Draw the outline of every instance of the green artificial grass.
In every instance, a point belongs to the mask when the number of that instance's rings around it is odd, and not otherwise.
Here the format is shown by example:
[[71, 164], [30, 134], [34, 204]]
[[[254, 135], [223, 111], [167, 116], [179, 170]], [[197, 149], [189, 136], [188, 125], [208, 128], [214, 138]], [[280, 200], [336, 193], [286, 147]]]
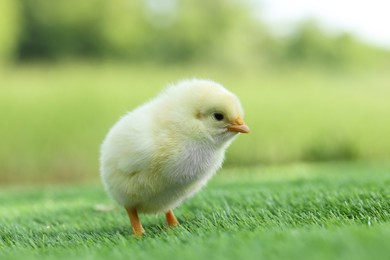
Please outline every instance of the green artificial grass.
[[[263, 168], [234, 168], [222, 170], [205, 189], [174, 211], [182, 225], [172, 230], [165, 227], [163, 214], [155, 216], [145, 215], [140, 216], [146, 232], [142, 238], [133, 237], [125, 211], [110, 201], [99, 184], [89, 185], [29, 187], [2, 187], [0, 191], [0, 259], [161, 259], [387, 259], [390, 255], [390, 165], [385, 163], [336, 163], [315, 165], [301, 164]], [[109, 211], [99, 211], [94, 208], [100, 204], [114, 207]]]

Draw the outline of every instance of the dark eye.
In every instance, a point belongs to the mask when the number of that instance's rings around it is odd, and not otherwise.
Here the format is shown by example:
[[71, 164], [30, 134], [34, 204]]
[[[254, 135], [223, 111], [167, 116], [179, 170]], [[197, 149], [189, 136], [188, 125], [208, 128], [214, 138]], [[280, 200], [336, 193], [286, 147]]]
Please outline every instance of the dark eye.
[[214, 113], [213, 115], [214, 119], [218, 121], [222, 121], [224, 119], [224, 115], [221, 113]]

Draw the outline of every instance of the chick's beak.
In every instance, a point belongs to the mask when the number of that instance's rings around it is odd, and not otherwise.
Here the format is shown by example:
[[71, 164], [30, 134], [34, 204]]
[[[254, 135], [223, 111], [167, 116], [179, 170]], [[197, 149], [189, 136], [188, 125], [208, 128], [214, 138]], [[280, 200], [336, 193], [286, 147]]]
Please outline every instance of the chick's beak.
[[245, 122], [239, 117], [232, 123], [226, 126], [227, 130], [233, 132], [245, 133], [249, 133], [250, 131], [249, 127], [245, 124]]

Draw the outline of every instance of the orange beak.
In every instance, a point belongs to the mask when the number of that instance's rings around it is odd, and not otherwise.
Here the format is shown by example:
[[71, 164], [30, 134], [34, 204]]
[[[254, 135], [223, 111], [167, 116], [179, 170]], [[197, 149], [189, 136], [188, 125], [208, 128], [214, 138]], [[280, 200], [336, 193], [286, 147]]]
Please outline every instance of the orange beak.
[[245, 133], [249, 133], [250, 131], [249, 127], [247, 126], [243, 120], [239, 117], [233, 122], [225, 127], [229, 130], [228, 131], [234, 132]]

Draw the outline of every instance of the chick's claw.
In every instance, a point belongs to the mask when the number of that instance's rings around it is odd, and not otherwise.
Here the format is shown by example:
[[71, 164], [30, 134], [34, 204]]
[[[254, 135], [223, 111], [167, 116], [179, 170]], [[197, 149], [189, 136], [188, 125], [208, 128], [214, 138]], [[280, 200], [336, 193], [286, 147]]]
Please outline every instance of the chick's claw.
[[136, 237], [142, 237], [143, 233], [145, 233], [145, 231], [142, 227], [142, 230], [138, 230], [134, 229], [134, 226], [132, 229], [132, 235]]

